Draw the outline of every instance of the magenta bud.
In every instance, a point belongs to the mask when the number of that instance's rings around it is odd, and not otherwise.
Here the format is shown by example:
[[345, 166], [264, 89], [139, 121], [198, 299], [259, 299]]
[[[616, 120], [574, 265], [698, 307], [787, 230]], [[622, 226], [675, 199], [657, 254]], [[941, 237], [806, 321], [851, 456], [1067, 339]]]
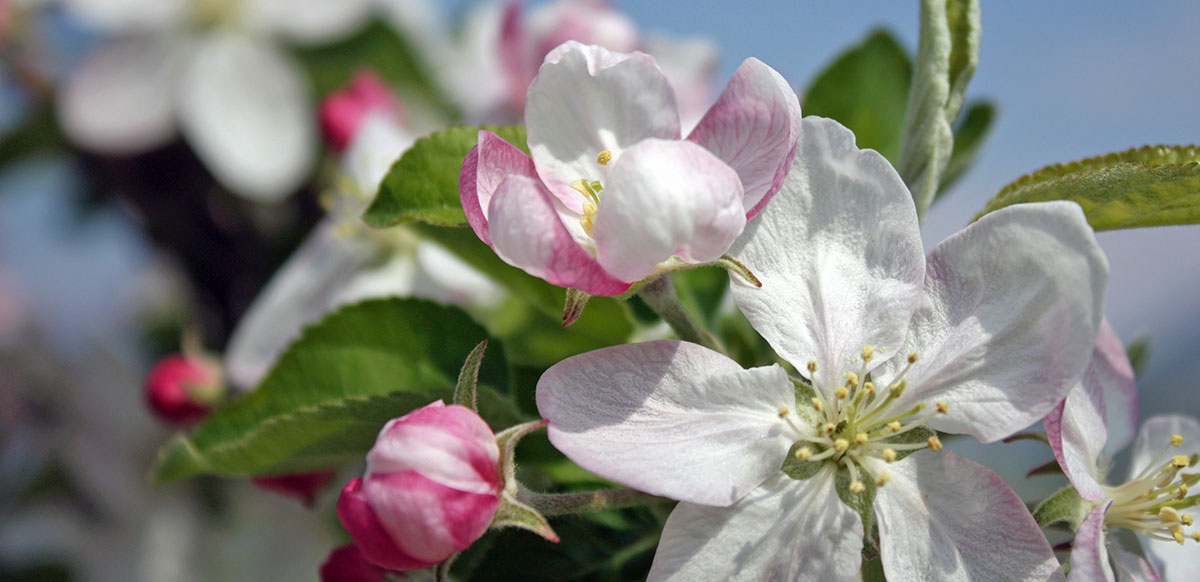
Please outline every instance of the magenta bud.
[[311, 507], [314, 503], [318, 492], [334, 478], [335, 470], [329, 469], [315, 472], [291, 474], [252, 478], [251, 482], [260, 489], [294, 498], [298, 500], [307, 507]]
[[224, 392], [223, 375], [218, 364], [205, 358], [180, 355], [172, 355], [162, 358], [148, 374], [145, 386], [147, 403], [154, 415], [162, 422], [181, 427], [191, 425], [207, 417]]
[[353, 544], [348, 544], [332, 551], [327, 559], [321, 566], [319, 572], [321, 582], [394, 582], [403, 580], [407, 577], [399, 572], [385, 570], [367, 560], [357, 546]]
[[361, 70], [355, 74], [347, 86], [326, 97], [320, 107], [319, 116], [322, 129], [331, 148], [338, 152], [343, 151], [350, 143], [367, 115], [372, 112], [384, 115], [398, 122], [403, 116], [403, 111], [398, 100], [384, 82], [376, 75], [368, 70]]
[[351, 481], [343, 490], [337, 506], [338, 517], [365, 557], [376, 565], [393, 570], [410, 570], [430, 567], [467, 548], [487, 531], [499, 506], [503, 480], [499, 467], [500, 453], [496, 438], [485, 421], [470, 409], [459, 405], [446, 405], [440, 400], [391, 421], [384, 427], [367, 456], [367, 469], [363, 478]]

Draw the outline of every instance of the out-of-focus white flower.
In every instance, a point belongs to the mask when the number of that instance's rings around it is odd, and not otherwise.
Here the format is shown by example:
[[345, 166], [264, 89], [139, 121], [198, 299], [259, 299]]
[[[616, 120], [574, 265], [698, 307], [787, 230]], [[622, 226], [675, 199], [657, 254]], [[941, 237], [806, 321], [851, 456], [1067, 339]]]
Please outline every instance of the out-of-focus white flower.
[[114, 155], [137, 153], [164, 143], [180, 131], [215, 177], [230, 190], [255, 201], [273, 202], [291, 193], [308, 177], [316, 147], [310, 92], [302, 71], [278, 46], [276, 41], [325, 42], [348, 33], [364, 21], [373, 5], [369, 0], [63, 0], [70, 10], [86, 23], [115, 37], [90, 54], [68, 77], [58, 95], [58, 115], [63, 128], [74, 141], [88, 149]]

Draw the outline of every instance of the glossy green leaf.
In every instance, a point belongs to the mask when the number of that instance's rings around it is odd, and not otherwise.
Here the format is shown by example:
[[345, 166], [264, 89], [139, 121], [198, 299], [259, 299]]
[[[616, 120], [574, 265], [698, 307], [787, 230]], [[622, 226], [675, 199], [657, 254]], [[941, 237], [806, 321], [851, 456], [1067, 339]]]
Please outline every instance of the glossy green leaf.
[[1200, 223], [1200, 146], [1146, 146], [1125, 151], [1047, 167], [1023, 177], [1003, 188], [986, 206], [978, 216], [1013, 204], [1054, 200], [1068, 200], [1080, 204], [1090, 224], [1097, 231], [1143, 227]]
[[520, 126], [486, 126], [480, 127], [458, 126], [434, 133], [417, 140], [390, 169], [381, 184], [377, 196], [364, 215], [364, 221], [372, 227], [385, 227], [407, 222], [416, 221], [442, 226], [458, 226], [467, 224], [461, 204], [458, 183], [464, 158], [477, 143], [479, 129], [491, 130], [509, 142], [523, 149], [526, 143], [525, 130]]
[[[309, 328], [288, 348], [262, 383], [253, 391], [217, 411], [190, 435], [182, 435], [164, 449], [153, 480], [164, 483], [200, 473], [248, 476], [319, 469], [362, 456], [385, 421], [438, 399], [449, 401], [463, 361], [478, 342], [486, 337], [484, 330], [461, 311], [420, 300], [392, 298], [367, 301], [342, 308]], [[480, 387], [480, 410], [483, 417], [503, 428], [518, 419], [512, 403]], [[508, 374], [504, 351], [494, 342], [480, 367], [479, 379], [494, 386], [507, 387]]]
[[898, 160], [905, 113], [912, 77], [912, 65], [909, 56], [892, 34], [884, 29], [874, 30], [863, 42], [844, 52], [811, 82], [805, 93], [802, 108], [804, 115], [815, 115], [835, 119], [853, 131], [858, 147], [876, 149], [895, 164]]

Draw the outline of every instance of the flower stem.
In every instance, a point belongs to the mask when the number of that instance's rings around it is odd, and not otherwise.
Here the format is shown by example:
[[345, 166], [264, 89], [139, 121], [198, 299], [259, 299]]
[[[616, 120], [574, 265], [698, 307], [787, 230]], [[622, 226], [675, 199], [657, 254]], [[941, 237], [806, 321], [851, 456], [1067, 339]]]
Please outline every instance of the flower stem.
[[712, 335], [695, 324], [680, 301], [674, 286], [673, 280], [670, 275], [663, 275], [647, 283], [639, 289], [638, 294], [652, 310], [656, 312], [674, 331], [683, 340], [699, 344], [724, 353], [723, 349]]
[[574, 493], [538, 493], [522, 488], [518, 491], [517, 499], [533, 508], [546, 517], [573, 514], [610, 509], [615, 509], [647, 505], [667, 501], [668, 499], [626, 488], [620, 488]]

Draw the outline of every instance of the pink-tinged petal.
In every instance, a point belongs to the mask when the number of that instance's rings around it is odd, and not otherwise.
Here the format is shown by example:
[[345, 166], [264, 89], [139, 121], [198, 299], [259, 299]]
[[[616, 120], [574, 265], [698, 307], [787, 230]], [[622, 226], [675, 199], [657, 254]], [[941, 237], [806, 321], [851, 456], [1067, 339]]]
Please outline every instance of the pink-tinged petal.
[[592, 295], [617, 295], [628, 289], [631, 283], [619, 280], [603, 270], [599, 264], [576, 240], [564, 224], [551, 194], [537, 179], [513, 174], [504, 180], [497, 189], [490, 202], [488, 232], [494, 251], [506, 262], [555, 285], [581, 290]]
[[[1159, 415], [1146, 420], [1142, 425], [1134, 444], [1130, 467], [1130, 477], [1139, 473], [1167, 448], [1173, 435], [1183, 436], [1183, 444], [1179, 447], [1171, 447], [1167, 454], [1188, 456], [1200, 454], [1200, 425], [1195, 418], [1177, 415]], [[1166, 456], [1158, 459], [1165, 464], [1167, 460]]]
[[[694, 344], [670, 340], [615, 346], [568, 358], [547, 370], [537, 384], [538, 412], [548, 420], [549, 441], [575, 462], [598, 475], [646, 492], [705, 505], [730, 505], [778, 471], [795, 437], [780, 412], [796, 407], [794, 389], [783, 369], [777, 366], [745, 370], [724, 355]], [[799, 421], [791, 411], [792, 422]]]
[[389, 573], [385, 570], [367, 560], [361, 551], [353, 544], [348, 544], [332, 551], [324, 563], [320, 566], [319, 574], [321, 582], [389, 582]]
[[879, 526], [884, 573], [889, 580], [919, 580], [929, 582], [967, 582], [989, 580], [1028, 582], [1063, 579], [1053, 550], [1019, 496], [993, 471], [948, 451], [916, 453], [888, 467], [892, 479], [878, 490], [874, 504]]
[[486, 532], [499, 505], [499, 495], [463, 491], [440, 484], [415, 471], [372, 475], [364, 478], [363, 494], [372, 508], [379, 523], [390, 535], [400, 550], [417, 560], [436, 563], [468, 547]]
[[1106, 260], [1079, 206], [1068, 201], [1014, 205], [987, 215], [941, 243], [928, 254], [924, 301], [912, 318], [907, 349], [918, 352], [920, 360], [907, 375], [909, 389], [895, 405], [901, 408], [917, 401], [948, 401], [949, 413], [935, 417], [928, 425], [938, 430], [974, 435], [985, 443], [998, 440], [1041, 420], [1067, 396], [1091, 359], [1102, 317], [1108, 269]]
[[389, 532], [385, 530], [364, 496], [362, 479], [353, 479], [343, 490], [337, 504], [337, 513], [339, 520], [366, 558], [376, 565], [393, 570], [406, 570], [426, 568], [435, 565], [439, 560], [428, 561], [415, 558], [399, 548]]
[[1083, 519], [1075, 533], [1070, 556], [1070, 572], [1068, 578], [1068, 582], [1115, 582], [1114, 574], [1109, 562], [1104, 523], [1107, 512], [1114, 502], [1110, 499], [1095, 508]]
[[704, 148], [690, 142], [647, 139], [631, 147], [613, 165], [595, 217], [593, 235], [595, 239], [597, 261], [608, 272], [621, 280], [636, 281], [653, 274], [658, 264], [676, 254], [685, 261], [699, 263], [713, 261], [722, 256], [744, 228], [746, 222], [742, 209], [742, 188], [736, 173]]
[[668, 82], [650, 56], [640, 53], [614, 53], [597, 46], [586, 46], [571, 40], [550, 53], [529, 88], [526, 100], [525, 118], [529, 148], [539, 175], [551, 192], [568, 208], [577, 213], [582, 213], [583, 196], [569, 185], [580, 179], [605, 181], [606, 169], [596, 161], [601, 152], [610, 151], [615, 162], [625, 149], [644, 139], [655, 138], [676, 140], [680, 138], [679, 118], [674, 94]]
[[1111, 555], [1117, 582], [1162, 582], [1162, 578], [1150, 563], [1141, 556], [1125, 550], [1118, 544], [1112, 544]]
[[165, 143], [175, 135], [174, 109], [172, 101], [184, 44], [166, 39], [134, 38], [107, 44], [91, 52], [66, 79], [57, 95], [56, 111], [59, 123], [72, 141], [90, 150], [107, 154], [134, 154]]
[[265, 491], [272, 492], [296, 499], [306, 506], [312, 507], [320, 490], [332, 480], [335, 475], [335, 470], [329, 469], [320, 471], [251, 478], [251, 482], [257, 487]]
[[426, 478], [441, 485], [468, 492], [497, 494], [503, 485], [498, 469], [500, 449], [490, 428], [477, 413], [461, 405], [446, 406], [439, 400], [388, 422], [381, 431], [374, 446], [367, 455], [366, 478], [369, 483], [376, 474], [418, 471]]
[[369, 70], [363, 70], [356, 73], [348, 85], [325, 98], [322, 102], [318, 113], [323, 132], [333, 148], [340, 151], [345, 149], [358, 131], [368, 113], [380, 114], [398, 123], [402, 117], [402, 109], [397, 99], [379, 77]]
[[490, 202], [501, 182], [511, 174], [536, 178], [532, 160], [517, 148], [490, 131], [481, 130], [478, 135], [478, 145], [467, 154], [461, 171], [459, 185], [461, 202], [469, 224], [482, 241], [491, 246], [491, 241], [488, 229], [488, 218]]
[[1090, 365], [1084, 379], [1073, 388], [1066, 397], [1043, 421], [1049, 443], [1058, 463], [1072, 484], [1084, 499], [1099, 500], [1105, 497], [1106, 493], [1097, 479], [1101, 476], [1097, 465], [1106, 437], [1104, 395], [1097, 383], [1090, 378], [1092, 371]]
[[888, 161], [875, 151], [856, 148], [853, 133], [830, 119], [804, 118], [797, 153], [781, 190], [764, 212], [749, 224], [730, 252], [763, 282], [761, 288], [733, 282], [733, 298], [746, 317], [779, 354], [807, 375], [806, 362], [817, 361], [816, 385], [830, 397], [846, 371], [858, 371], [858, 358], [864, 345], [873, 345], [879, 353], [874, 362], [882, 361], [892, 354], [883, 350], [903, 343], [906, 325], [918, 301], [924, 270], [924, 258], [914, 205], [905, 185]]
[[861, 518], [837, 497], [833, 471], [823, 471], [810, 479], [798, 481], [778, 473], [730, 507], [713, 507], [683, 502], [676, 507], [668, 518], [648, 578], [648, 582], [716, 580], [744, 582], [775, 581], [818, 581], [825, 582], [854, 581], [860, 567], [863, 532]]
[[1139, 406], [1136, 381], [1133, 370], [1123, 343], [1105, 319], [1100, 329], [1087, 376], [1089, 380], [1097, 382], [1102, 390], [1106, 409], [1106, 423], [1108, 438], [1104, 446], [1105, 453], [1111, 455], [1127, 447], [1132, 441], [1137, 428]]
[[514, 111], [521, 111], [529, 84], [541, 62], [531, 52], [531, 47], [522, 17], [522, 3], [518, 0], [510, 0], [504, 8], [499, 35], [499, 48], [497, 56], [500, 67], [507, 76], [508, 99]]
[[801, 108], [796, 94], [779, 73], [755, 58], [748, 58], [737, 70], [721, 95], [687, 138], [703, 146], [736, 170], [742, 181], [744, 192], [743, 204], [748, 219], [760, 212], [780, 188], [790, 168], [801, 129]]
[[614, 52], [627, 53], [638, 49], [639, 37], [636, 26], [630, 18], [604, 0], [561, 0], [544, 4], [530, 12], [527, 22], [529, 47], [537, 61], [532, 64], [534, 68], [555, 48], [568, 41], [575, 41], [587, 45], [597, 45]]

